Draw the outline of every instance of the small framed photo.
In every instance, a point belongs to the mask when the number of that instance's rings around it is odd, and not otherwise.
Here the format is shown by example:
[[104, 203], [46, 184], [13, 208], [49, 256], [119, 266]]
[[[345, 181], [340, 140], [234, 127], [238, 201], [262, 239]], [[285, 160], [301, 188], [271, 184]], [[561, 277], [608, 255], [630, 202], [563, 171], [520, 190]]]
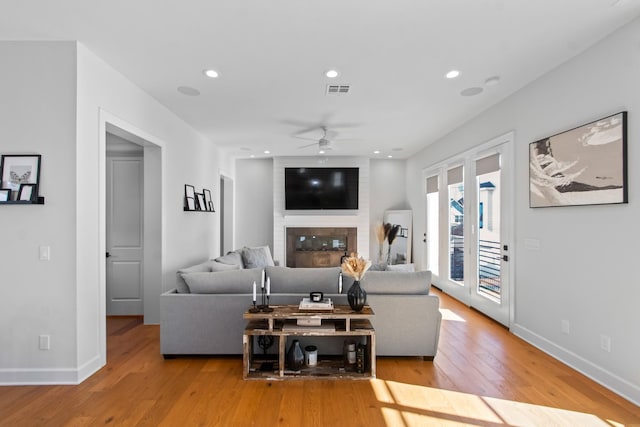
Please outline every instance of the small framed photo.
[[32, 201], [36, 200], [37, 196], [36, 190], [37, 186], [34, 184], [21, 184], [19, 188], [18, 196], [17, 200], [22, 201]]
[[192, 203], [195, 201], [195, 187], [191, 185], [185, 184], [184, 205], [184, 207], [188, 209], [189, 210], [195, 210], [195, 207], [190, 207], [189, 204], [189, 199], [191, 199]]
[[39, 182], [41, 155], [2, 155], [0, 166], [1, 177], [2, 181], [0, 187], [9, 189], [16, 192], [19, 192], [21, 184], [34, 184], [35, 198], [38, 193], [37, 189]]
[[197, 198], [196, 199], [196, 210], [205, 211], [207, 210], [206, 207], [204, 199], [204, 194], [202, 193], [196, 193]]
[[196, 210], [195, 200], [194, 197], [186, 197], [186, 208], [191, 211]]
[[7, 188], [0, 188], [0, 202], [3, 202], [10, 201], [11, 194], [11, 190]]
[[204, 201], [204, 206], [205, 206], [203, 210], [212, 211], [212, 207], [211, 209], [212, 203], [211, 194], [210, 190], [206, 189], [203, 189]]

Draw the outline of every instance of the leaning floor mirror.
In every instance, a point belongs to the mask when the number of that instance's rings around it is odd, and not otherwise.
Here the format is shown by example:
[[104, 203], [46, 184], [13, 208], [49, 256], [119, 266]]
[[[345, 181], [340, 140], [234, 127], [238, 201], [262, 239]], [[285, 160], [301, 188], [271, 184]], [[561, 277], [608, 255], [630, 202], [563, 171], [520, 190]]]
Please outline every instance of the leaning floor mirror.
[[389, 264], [402, 264], [411, 263], [412, 231], [412, 210], [386, 210], [383, 221], [386, 225], [388, 223], [397, 228], [397, 232], [391, 240], [387, 240], [387, 245], [386, 262]]

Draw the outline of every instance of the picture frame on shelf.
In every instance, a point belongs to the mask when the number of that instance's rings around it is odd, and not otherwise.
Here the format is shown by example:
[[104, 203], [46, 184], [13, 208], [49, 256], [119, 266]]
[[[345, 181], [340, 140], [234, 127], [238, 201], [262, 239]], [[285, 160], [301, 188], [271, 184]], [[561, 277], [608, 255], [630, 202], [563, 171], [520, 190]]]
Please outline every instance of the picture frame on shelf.
[[23, 184], [31, 184], [36, 187], [31, 190], [33, 195], [31, 200], [37, 200], [41, 163], [41, 155], [37, 154], [23, 154], [21, 155], [2, 155], [0, 163], [0, 176], [2, 181], [0, 185], [3, 189], [9, 189], [17, 194], [19, 199], [20, 186]]
[[192, 211], [196, 210], [195, 199], [194, 197], [186, 197], [186, 209]]
[[529, 143], [529, 208], [591, 205], [628, 203], [627, 152], [627, 112], [624, 111], [557, 134]]
[[34, 184], [21, 184], [19, 188], [17, 199], [19, 201], [37, 201], [37, 186]]
[[5, 202], [10, 201], [11, 197], [11, 190], [7, 188], [0, 188], [0, 202]]
[[206, 189], [203, 189], [204, 201], [204, 210], [209, 211], [213, 211], [213, 207], [212, 203], [211, 194], [210, 190]]
[[196, 210], [202, 211], [206, 211], [207, 210], [206, 207], [203, 193], [196, 193]]
[[[187, 184], [185, 184], [185, 190], [184, 199], [185, 197], [184, 207], [189, 210], [195, 210], [195, 187], [191, 185]], [[189, 200], [190, 198], [192, 202], [191, 205], [193, 206], [190, 206]]]

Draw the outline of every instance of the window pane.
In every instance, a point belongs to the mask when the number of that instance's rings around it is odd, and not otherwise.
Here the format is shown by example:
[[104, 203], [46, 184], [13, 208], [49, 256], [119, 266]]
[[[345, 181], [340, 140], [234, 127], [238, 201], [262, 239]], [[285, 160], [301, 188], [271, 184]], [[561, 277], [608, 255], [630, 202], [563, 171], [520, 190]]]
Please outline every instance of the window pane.
[[439, 233], [438, 229], [439, 219], [439, 196], [437, 192], [427, 194], [427, 268], [435, 275], [439, 275], [439, 255], [438, 251], [439, 245]]
[[478, 229], [478, 293], [499, 301], [501, 296], [501, 261], [500, 216], [500, 171], [494, 171], [477, 176], [479, 208]]
[[448, 172], [451, 177], [453, 171], [455, 171], [456, 178], [460, 178], [459, 182], [448, 185], [449, 205], [449, 233], [450, 279], [457, 282], [464, 282], [464, 233], [463, 229], [464, 211], [464, 186], [462, 180], [462, 166]]

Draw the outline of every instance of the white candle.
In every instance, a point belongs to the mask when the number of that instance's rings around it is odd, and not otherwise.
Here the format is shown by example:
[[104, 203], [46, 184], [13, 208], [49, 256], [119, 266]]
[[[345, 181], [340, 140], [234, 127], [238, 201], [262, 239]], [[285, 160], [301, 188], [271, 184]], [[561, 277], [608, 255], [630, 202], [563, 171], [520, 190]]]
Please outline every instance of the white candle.
[[262, 270], [261, 281], [261, 288], [264, 288], [265, 284], [265, 270]]
[[267, 277], [267, 288], [266, 292], [267, 296], [270, 296], [270, 277]]
[[343, 284], [343, 280], [342, 273], [340, 273], [339, 276], [339, 293], [342, 293]]
[[254, 280], [253, 285], [253, 302], [255, 305], [256, 299], [256, 283]]

